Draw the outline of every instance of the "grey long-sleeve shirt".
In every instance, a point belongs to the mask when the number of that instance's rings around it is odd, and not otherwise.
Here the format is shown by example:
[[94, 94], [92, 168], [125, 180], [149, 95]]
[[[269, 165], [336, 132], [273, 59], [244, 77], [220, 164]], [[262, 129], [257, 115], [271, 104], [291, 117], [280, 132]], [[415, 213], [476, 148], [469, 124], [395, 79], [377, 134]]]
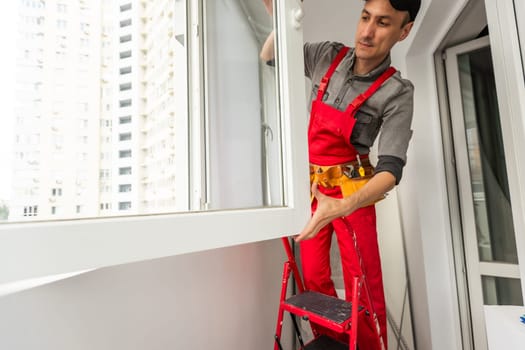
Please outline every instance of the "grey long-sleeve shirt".
[[[412, 135], [411, 125], [413, 110], [413, 99], [414, 87], [410, 81], [402, 78], [398, 71], [384, 83], [379, 90], [364, 103], [356, 114], [356, 123], [350, 139], [352, 144], [360, 154], [368, 154], [378, 135], [378, 162], [376, 166], [376, 172], [388, 171], [394, 175], [398, 184], [402, 176], [402, 171], [406, 161], [406, 154], [409, 142]], [[389, 56], [376, 68], [366, 75], [358, 75], [353, 73], [353, 67], [355, 59], [354, 49], [352, 47], [334, 72], [322, 101], [340, 110], [345, 110], [355, 97], [366, 90], [390, 65], [391, 61]], [[331, 42], [321, 42], [304, 44], [305, 74], [312, 82], [312, 89], [309, 106], [316, 97], [320, 80], [325, 74], [343, 44]]]

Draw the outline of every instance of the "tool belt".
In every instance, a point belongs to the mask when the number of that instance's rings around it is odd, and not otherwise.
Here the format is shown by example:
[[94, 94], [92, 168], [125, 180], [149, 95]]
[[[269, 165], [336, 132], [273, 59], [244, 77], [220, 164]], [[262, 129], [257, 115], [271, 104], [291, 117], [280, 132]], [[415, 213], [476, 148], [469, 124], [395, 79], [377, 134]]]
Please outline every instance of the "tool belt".
[[370, 163], [367, 157], [362, 160], [358, 160], [342, 164], [330, 166], [322, 166], [310, 164], [310, 183], [317, 182], [321, 187], [329, 188], [340, 187], [343, 197], [347, 197], [354, 193], [365, 185], [375, 173], [374, 168]]

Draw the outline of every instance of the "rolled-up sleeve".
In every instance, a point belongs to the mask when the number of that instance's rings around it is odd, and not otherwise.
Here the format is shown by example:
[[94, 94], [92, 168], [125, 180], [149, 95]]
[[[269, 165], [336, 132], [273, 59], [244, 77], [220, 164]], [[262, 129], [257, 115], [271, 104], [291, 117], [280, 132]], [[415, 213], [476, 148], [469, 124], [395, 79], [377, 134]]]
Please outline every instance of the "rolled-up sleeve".
[[396, 181], [396, 185], [398, 185], [401, 179], [403, 170], [405, 163], [403, 160], [397, 157], [384, 155], [378, 157], [378, 161], [377, 165], [375, 169], [375, 173], [379, 173], [385, 171], [391, 173], [395, 177]]

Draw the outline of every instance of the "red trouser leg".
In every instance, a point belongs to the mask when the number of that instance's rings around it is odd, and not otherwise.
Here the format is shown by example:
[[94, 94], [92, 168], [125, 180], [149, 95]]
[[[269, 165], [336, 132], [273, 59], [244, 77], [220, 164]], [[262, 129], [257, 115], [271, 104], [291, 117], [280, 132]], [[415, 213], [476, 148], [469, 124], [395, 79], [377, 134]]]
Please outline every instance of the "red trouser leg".
[[320, 230], [318, 234], [313, 238], [300, 242], [301, 263], [304, 283], [307, 290], [315, 291], [332, 296], [337, 296], [333, 281], [331, 278], [330, 255], [330, 251], [333, 228], [330, 223]]
[[[304, 283], [306, 290], [319, 292], [331, 296], [337, 297], [333, 281], [331, 278], [330, 255], [330, 251], [333, 229], [331, 224], [326, 225], [328, 226], [323, 227], [315, 237], [301, 242], [300, 243], [301, 264]], [[333, 331], [317, 325], [311, 325], [319, 334], [324, 334], [341, 341], [346, 340], [344, 336]]]
[[[375, 206], [369, 206], [358, 210], [347, 217], [334, 220], [333, 225], [337, 236], [343, 270], [346, 299], [350, 301], [353, 282], [353, 276], [361, 272], [358, 258], [355, 253], [352, 228], [355, 232], [359, 251], [362, 261], [363, 272], [365, 276], [373, 306], [379, 322], [382, 338], [387, 349], [387, 337], [386, 310], [382, 277], [381, 263], [377, 239]], [[358, 330], [358, 343], [361, 350], [371, 350], [380, 349], [376, 336], [375, 324], [372, 317], [361, 312]], [[360, 304], [366, 306], [366, 291], [362, 288], [360, 296]]]
[[[370, 292], [373, 305], [379, 321], [383, 341], [386, 347], [386, 313], [379, 252], [377, 240], [375, 209], [373, 205], [356, 211], [348, 217], [337, 219], [322, 229], [314, 238], [301, 242], [301, 261], [305, 286], [309, 290], [317, 291], [328, 295], [337, 296], [331, 277], [330, 260], [330, 249], [332, 233], [335, 229], [338, 241], [345, 283], [345, 292], [347, 300], [351, 300], [351, 293], [354, 275], [361, 275], [361, 270], [358, 259], [355, 253], [352, 228], [356, 231], [358, 246], [363, 262], [363, 267]], [[361, 350], [372, 350], [379, 349], [376, 339], [375, 327], [372, 317], [366, 317], [362, 312], [358, 330], [358, 343]], [[361, 290], [361, 305], [366, 305], [365, 291]], [[315, 211], [315, 202], [313, 207]]]

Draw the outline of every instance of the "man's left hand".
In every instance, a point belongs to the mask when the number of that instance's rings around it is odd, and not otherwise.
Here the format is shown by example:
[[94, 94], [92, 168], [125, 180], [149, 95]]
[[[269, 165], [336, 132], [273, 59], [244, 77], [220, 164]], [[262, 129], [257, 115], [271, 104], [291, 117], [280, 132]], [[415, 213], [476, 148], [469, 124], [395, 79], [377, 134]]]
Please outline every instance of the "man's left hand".
[[316, 210], [303, 230], [294, 238], [296, 242], [315, 237], [322, 228], [333, 220], [341, 216], [345, 216], [348, 211], [348, 204], [342, 199], [333, 198], [325, 195], [319, 191], [317, 183], [314, 183], [311, 188], [312, 193], [315, 197], [317, 201], [317, 208]]

